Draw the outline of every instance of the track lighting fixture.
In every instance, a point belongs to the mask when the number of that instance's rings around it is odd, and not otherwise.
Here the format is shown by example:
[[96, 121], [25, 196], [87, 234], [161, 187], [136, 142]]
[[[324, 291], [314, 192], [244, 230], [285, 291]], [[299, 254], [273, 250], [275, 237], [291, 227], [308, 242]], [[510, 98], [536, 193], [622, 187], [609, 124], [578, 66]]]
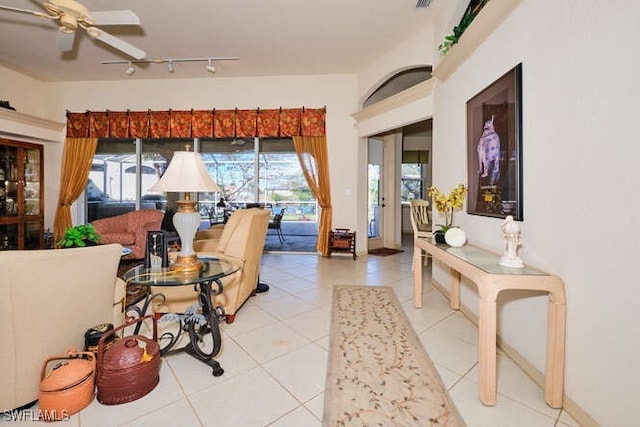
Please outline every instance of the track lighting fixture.
[[129, 61], [128, 64], [128, 68], [126, 69], [126, 73], [129, 77], [130, 76], [134, 74], [136, 70], [135, 69], [132, 65], [131, 61]]
[[174, 73], [175, 71], [174, 63], [183, 62], [208, 62], [204, 69], [211, 73], [216, 73], [216, 66], [214, 65], [214, 61], [226, 61], [239, 60], [239, 57], [206, 57], [202, 58], [171, 58], [153, 59], [131, 60], [132, 61], [124, 60], [109, 60], [99, 62], [102, 64], [128, 64], [128, 68], [126, 69], [126, 73], [129, 77], [137, 71], [133, 64], [152, 64], [157, 63], [162, 64], [166, 64], [169, 73]]
[[212, 59], [210, 58], [209, 57], [208, 63], [209, 64], [205, 67], [207, 71], [211, 73], [215, 73], [216, 72], [216, 68], [215, 67], [212, 63]]

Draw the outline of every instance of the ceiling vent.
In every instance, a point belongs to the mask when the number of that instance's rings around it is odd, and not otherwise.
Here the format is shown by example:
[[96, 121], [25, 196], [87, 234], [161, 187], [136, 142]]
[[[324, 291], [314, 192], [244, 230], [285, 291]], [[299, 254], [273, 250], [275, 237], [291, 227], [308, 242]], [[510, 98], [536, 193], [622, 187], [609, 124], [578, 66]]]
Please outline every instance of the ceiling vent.
[[430, 6], [431, 0], [417, 0], [416, 7], [417, 8], [425, 8]]

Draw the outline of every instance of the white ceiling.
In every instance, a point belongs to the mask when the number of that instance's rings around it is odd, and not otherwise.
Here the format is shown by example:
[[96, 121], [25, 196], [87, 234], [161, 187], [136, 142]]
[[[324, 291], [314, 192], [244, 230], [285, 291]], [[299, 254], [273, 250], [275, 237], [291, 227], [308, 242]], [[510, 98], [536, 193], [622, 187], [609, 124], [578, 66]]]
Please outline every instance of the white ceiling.
[[[43, 81], [60, 81], [216, 77], [325, 74], [330, 73], [357, 73], [381, 55], [432, 23], [446, 0], [434, 0], [428, 8], [416, 8], [416, 0], [114, 0], [81, 0], [90, 11], [132, 9], [141, 19], [141, 27], [108, 26], [103, 29], [145, 51], [148, 59], [223, 56], [238, 56], [241, 60], [216, 63], [216, 75], [205, 72], [205, 63], [176, 63], [174, 74], [169, 74], [165, 64], [140, 64], [132, 77], [125, 75], [126, 64], [104, 65], [99, 61], [129, 59], [118, 51], [88, 37], [83, 30], [78, 30], [74, 52], [63, 54], [56, 49], [57, 22], [29, 15], [0, 11], [0, 65]], [[0, 4], [32, 10], [44, 11], [36, 0], [0, 0]]]

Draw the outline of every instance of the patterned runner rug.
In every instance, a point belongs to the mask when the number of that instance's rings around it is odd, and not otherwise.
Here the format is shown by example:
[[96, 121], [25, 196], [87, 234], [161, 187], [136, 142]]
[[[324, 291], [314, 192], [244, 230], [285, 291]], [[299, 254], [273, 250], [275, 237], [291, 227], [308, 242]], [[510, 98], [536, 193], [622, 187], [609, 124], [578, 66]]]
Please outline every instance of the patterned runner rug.
[[442, 426], [455, 427], [465, 425], [444, 387], [439, 376], [407, 318], [391, 288], [341, 285], [334, 286], [328, 368], [327, 372], [323, 426]]

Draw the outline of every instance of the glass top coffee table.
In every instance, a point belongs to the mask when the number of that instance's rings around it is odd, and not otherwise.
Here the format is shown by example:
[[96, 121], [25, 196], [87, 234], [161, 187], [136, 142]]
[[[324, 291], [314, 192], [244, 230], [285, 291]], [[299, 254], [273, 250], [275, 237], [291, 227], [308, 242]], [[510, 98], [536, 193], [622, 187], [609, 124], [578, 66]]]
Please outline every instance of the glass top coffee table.
[[[224, 316], [224, 310], [220, 307], [214, 307], [210, 298], [223, 292], [222, 278], [234, 273], [242, 267], [240, 261], [210, 257], [198, 257], [203, 266], [200, 270], [186, 273], [178, 271], [173, 271], [168, 268], [145, 268], [141, 265], [128, 270], [123, 277], [126, 283], [153, 287], [193, 286], [198, 302], [187, 309], [185, 313], [166, 313], [159, 320], [176, 321], [179, 326], [177, 332], [163, 332], [159, 338], [161, 346], [161, 355], [168, 355], [177, 352], [184, 351], [211, 367], [214, 376], [221, 376], [224, 371], [218, 362], [213, 359], [219, 352], [221, 347], [221, 336], [219, 328], [219, 322]], [[165, 296], [161, 293], [154, 294], [148, 293], [142, 307], [134, 306], [129, 307], [127, 311], [135, 311], [140, 317], [146, 313], [152, 301], [156, 299], [164, 300]], [[189, 337], [189, 344], [181, 348], [173, 349], [183, 333], [187, 333]], [[137, 324], [134, 334], [139, 332], [140, 323]]]

